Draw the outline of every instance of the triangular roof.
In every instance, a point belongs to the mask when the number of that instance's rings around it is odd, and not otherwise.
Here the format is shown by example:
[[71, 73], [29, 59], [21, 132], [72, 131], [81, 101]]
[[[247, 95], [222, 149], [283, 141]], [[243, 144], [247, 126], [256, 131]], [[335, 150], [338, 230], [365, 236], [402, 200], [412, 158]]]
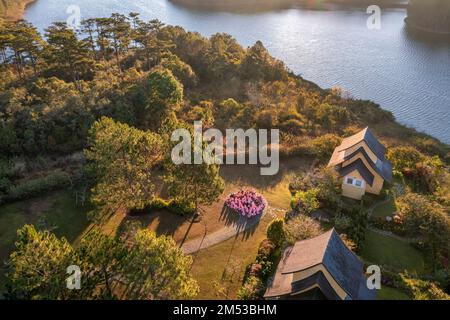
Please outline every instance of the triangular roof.
[[377, 158], [381, 160], [385, 160], [385, 155], [386, 149], [378, 140], [369, 128], [370, 127], [366, 127], [366, 128], [352, 136], [346, 138], [342, 141], [341, 145], [337, 147], [338, 152], [343, 151], [361, 142], [361, 141], [365, 141], [368, 146], [377, 157]]
[[346, 166], [341, 168], [338, 173], [342, 176], [345, 176], [350, 173], [356, 170], [362, 176], [368, 185], [373, 186], [374, 176], [367, 168], [361, 159], [357, 159], [357, 160]]
[[319, 264], [323, 264], [336, 281], [347, 294], [354, 298], [357, 298], [360, 285], [361, 274], [363, 274], [363, 264], [359, 259], [345, 244], [337, 233], [334, 228], [319, 236], [308, 240], [300, 241], [295, 244], [285, 265], [282, 271], [283, 274], [292, 273], [307, 269]]
[[365, 284], [365, 279], [363, 269], [363, 264], [359, 259], [346, 245], [334, 229], [332, 229], [314, 238], [296, 242], [292, 249], [286, 251], [285, 256], [280, 263], [273, 282], [271, 286], [266, 293], [266, 297], [286, 294], [292, 292], [292, 274], [301, 271], [306, 270], [318, 265], [322, 264], [338, 284], [347, 294], [349, 299], [361, 299], [361, 289]]
[[[337, 166], [346, 161], [353, 158], [358, 154], [362, 155], [372, 168], [376, 172], [385, 180], [390, 183], [392, 180], [392, 165], [385, 157], [386, 149], [377, 139], [368, 127], [354, 135], [344, 139], [341, 144], [334, 151], [328, 165], [329, 167], [333, 166]], [[379, 163], [373, 163], [363, 146], [359, 148], [351, 154], [345, 155], [346, 150], [356, 145], [364, 140], [368, 146], [381, 162]], [[373, 181], [372, 175], [369, 170], [362, 170], [359, 165], [360, 170], [359, 170], [363, 177], [371, 186]], [[369, 172], [368, 177], [364, 177], [361, 171]]]

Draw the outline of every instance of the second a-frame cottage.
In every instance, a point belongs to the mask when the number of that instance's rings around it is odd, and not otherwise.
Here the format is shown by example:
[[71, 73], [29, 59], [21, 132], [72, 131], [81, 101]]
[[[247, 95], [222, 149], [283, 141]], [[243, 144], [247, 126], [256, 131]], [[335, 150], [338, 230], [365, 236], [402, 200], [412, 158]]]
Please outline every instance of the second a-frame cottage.
[[385, 157], [386, 149], [378, 140], [368, 127], [352, 136], [344, 139], [341, 144], [335, 149], [327, 167], [334, 167], [343, 179], [342, 188], [342, 195], [354, 199], [360, 200], [366, 192], [377, 195], [380, 194], [384, 184], [392, 182], [392, 165]]
[[267, 299], [299, 300], [374, 300], [377, 292], [368, 289], [364, 271], [363, 263], [345, 244], [333, 228], [332, 229], [316, 237], [296, 242], [294, 246], [286, 248], [273, 279], [269, 284], [264, 296]]

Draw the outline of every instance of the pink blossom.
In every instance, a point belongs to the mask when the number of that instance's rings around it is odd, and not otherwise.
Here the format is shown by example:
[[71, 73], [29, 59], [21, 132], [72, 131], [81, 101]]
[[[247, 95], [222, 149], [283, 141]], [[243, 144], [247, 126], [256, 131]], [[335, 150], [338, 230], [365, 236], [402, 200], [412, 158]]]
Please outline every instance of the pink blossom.
[[227, 198], [225, 202], [225, 206], [237, 212], [243, 216], [250, 218], [261, 214], [267, 206], [267, 202], [262, 195], [251, 189], [243, 189], [239, 191], [231, 194]]

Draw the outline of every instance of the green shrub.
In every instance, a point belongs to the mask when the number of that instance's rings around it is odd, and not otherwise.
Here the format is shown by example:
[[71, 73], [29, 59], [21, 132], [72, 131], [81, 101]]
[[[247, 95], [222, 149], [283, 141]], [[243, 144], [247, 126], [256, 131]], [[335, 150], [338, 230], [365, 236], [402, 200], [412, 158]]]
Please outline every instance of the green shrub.
[[294, 196], [291, 201], [291, 207], [293, 210], [297, 210], [303, 213], [308, 214], [312, 213], [320, 207], [320, 204], [317, 198], [319, 192], [319, 188], [313, 188], [306, 191], [298, 191]]
[[328, 161], [330, 158], [335, 148], [341, 144], [342, 140], [341, 138], [333, 134], [326, 134], [316, 138], [311, 141], [310, 145], [311, 153], [316, 156], [319, 160], [324, 161]]
[[0, 200], [1, 202], [1, 198], [7, 194], [9, 189], [10, 189], [12, 184], [11, 179], [12, 174], [11, 171], [11, 167], [12, 165], [10, 160], [6, 158], [0, 157]]
[[[266, 286], [268, 279], [274, 274], [279, 261], [281, 257], [281, 247], [277, 245], [269, 239], [265, 239], [260, 243], [257, 256], [254, 262], [250, 263], [246, 269], [242, 287], [239, 290], [237, 295], [239, 299], [249, 299], [249, 300], [261, 298]], [[278, 221], [275, 225], [279, 225]]]
[[341, 214], [337, 214], [334, 218], [334, 226], [338, 232], [343, 233], [344, 233], [351, 227], [352, 223], [352, 219], [349, 217], [345, 215]]
[[241, 300], [254, 300], [259, 299], [262, 297], [264, 289], [261, 279], [255, 276], [251, 276], [247, 278], [247, 279], [240, 289], [238, 290], [237, 294], [237, 298]]
[[188, 215], [196, 213], [194, 212], [196, 211], [194, 206], [190, 204], [190, 205], [173, 200], [171, 201], [170, 201], [168, 206], [167, 209], [172, 212], [179, 215]]
[[402, 172], [406, 169], [410, 169], [415, 168], [416, 163], [423, 161], [426, 157], [414, 147], [406, 146], [400, 146], [398, 147], [389, 148], [386, 156], [388, 160], [392, 163], [394, 170]]
[[155, 198], [150, 204], [148, 207], [148, 209], [158, 210], [165, 209], [169, 207], [170, 201], [165, 200], [161, 198]]
[[351, 240], [355, 243], [356, 247], [356, 251], [360, 251], [364, 245], [365, 237], [367, 226], [367, 212], [358, 206], [345, 205], [341, 207], [341, 214], [351, 219], [351, 223], [349, 227], [348, 227], [346, 231], [349, 238]]
[[190, 206], [180, 202], [178, 202], [174, 200], [167, 200], [160, 198], [157, 197], [147, 206], [145, 211], [150, 210], [160, 210], [165, 209], [175, 214], [182, 215], [180, 216], [189, 215], [195, 213], [195, 209], [192, 205]]
[[302, 214], [298, 214], [297, 216], [291, 218], [287, 221], [285, 229], [286, 235], [288, 242], [292, 244], [298, 241], [307, 239], [315, 237], [322, 233], [322, 229], [320, 223], [308, 216]]
[[285, 239], [284, 222], [282, 219], [274, 219], [269, 225], [267, 229], [267, 236], [269, 240], [278, 246], [282, 244], [283, 243]]
[[280, 259], [281, 253], [281, 247], [277, 245], [268, 239], [264, 239], [261, 243], [258, 250], [258, 254], [255, 260], [256, 264], [260, 265], [260, 269], [258, 275], [262, 280], [265, 285], [269, 277], [273, 275]]
[[20, 200], [29, 198], [45, 192], [69, 186], [71, 183], [71, 178], [69, 174], [63, 171], [57, 170], [45, 176], [30, 180], [24, 182], [18, 185], [11, 187], [8, 194], [6, 198], [9, 200]]
[[370, 221], [371, 225], [379, 229], [394, 233], [395, 234], [404, 237], [408, 236], [406, 231], [403, 225], [394, 221], [387, 221], [386, 218], [382, 217], [371, 217]]
[[446, 294], [436, 283], [429, 281], [418, 279], [413, 278], [406, 274], [401, 274], [401, 277], [406, 287], [409, 289], [414, 300], [450, 300], [450, 295]]

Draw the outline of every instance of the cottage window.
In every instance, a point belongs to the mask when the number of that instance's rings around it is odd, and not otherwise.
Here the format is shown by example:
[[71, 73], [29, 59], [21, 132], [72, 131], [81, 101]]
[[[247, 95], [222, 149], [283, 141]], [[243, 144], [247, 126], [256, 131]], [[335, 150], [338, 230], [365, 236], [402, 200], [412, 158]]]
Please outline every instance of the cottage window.
[[361, 180], [353, 178], [346, 178], [346, 182], [349, 186], [350, 185], [360, 188], [363, 188], [364, 184], [365, 183]]

